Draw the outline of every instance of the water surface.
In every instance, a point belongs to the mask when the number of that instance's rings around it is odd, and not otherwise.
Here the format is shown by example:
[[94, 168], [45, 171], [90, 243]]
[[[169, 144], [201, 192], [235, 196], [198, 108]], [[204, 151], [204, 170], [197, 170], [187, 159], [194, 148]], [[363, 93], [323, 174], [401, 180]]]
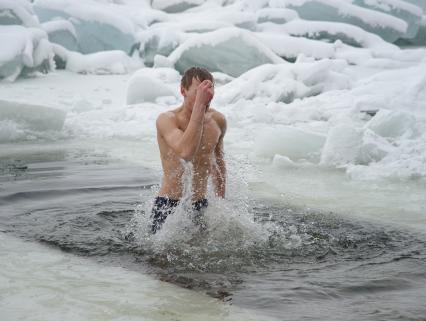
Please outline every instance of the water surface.
[[[257, 196], [242, 189], [230, 196], [228, 201], [211, 200], [206, 216], [208, 231], [198, 231], [187, 218], [185, 213], [179, 212], [168, 220], [161, 232], [154, 236], [146, 232], [149, 225], [149, 210], [161, 176], [158, 170], [116, 160], [94, 150], [62, 147], [46, 147], [41, 144], [36, 148], [27, 148], [1, 155], [0, 198], [0, 232], [89, 259], [105, 267], [118, 267], [178, 285], [223, 301], [227, 305], [254, 310], [261, 315], [282, 320], [424, 320], [426, 296], [426, 237], [420, 233], [400, 227], [382, 225], [332, 213], [294, 207], [284, 203]], [[229, 182], [238, 185], [238, 177]]]

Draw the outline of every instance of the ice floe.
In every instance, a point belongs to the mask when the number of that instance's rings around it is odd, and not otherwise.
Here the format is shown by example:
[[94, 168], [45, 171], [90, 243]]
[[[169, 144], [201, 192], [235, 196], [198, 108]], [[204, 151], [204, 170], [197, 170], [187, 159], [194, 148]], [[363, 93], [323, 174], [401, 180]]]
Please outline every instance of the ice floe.
[[0, 100], [0, 142], [5, 142], [19, 140], [30, 139], [34, 137], [34, 133], [41, 132], [60, 131], [63, 127], [66, 115], [66, 112], [56, 108], [35, 105], [21, 102]]
[[58, 18], [62, 18], [71, 22], [74, 26], [78, 41], [79, 51], [84, 54], [97, 52], [107, 50], [121, 50], [130, 54], [134, 48], [136, 42], [135, 37], [136, 28], [132, 20], [116, 14], [112, 8], [93, 1], [86, 1], [83, 3], [78, 3], [68, 0], [38, 0], [34, 2], [34, 9], [42, 23]]
[[201, 35], [195, 35], [183, 43], [178, 47], [167, 57], [161, 59], [157, 59], [156, 64], [159, 67], [174, 67], [181, 72], [194, 65], [207, 68], [212, 72], [217, 71], [225, 73], [232, 76], [237, 76], [254, 67], [267, 63], [283, 63], [282, 59], [247, 31], [236, 28], [225, 28], [209, 33], [205, 33]]

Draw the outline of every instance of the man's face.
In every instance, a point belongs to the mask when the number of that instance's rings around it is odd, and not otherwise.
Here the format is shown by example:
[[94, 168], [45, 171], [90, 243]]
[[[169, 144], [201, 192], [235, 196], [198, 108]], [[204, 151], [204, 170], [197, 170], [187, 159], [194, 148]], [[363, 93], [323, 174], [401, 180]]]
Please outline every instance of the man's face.
[[201, 84], [201, 81], [198, 79], [194, 77], [192, 80], [192, 82], [188, 89], [181, 87], [181, 92], [184, 97], [184, 98], [189, 104], [192, 107], [195, 102], [195, 100], [197, 93], [198, 86]]
[[191, 84], [188, 88], [181, 87], [181, 92], [184, 97], [185, 100], [188, 101], [189, 104], [192, 105], [194, 104], [197, 92], [197, 89], [200, 83], [201, 83], [197, 78], [193, 78]]

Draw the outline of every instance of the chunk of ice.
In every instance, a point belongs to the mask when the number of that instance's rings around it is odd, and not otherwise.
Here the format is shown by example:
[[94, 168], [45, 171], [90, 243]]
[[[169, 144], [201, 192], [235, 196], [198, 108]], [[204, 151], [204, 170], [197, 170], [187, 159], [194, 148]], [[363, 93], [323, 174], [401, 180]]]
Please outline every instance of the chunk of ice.
[[62, 129], [64, 124], [66, 113], [60, 109], [17, 102], [0, 100], [0, 121], [12, 121], [17, 124], [21, 124], [28, 129], [40, 131], [58, 131]]
[[401, 0], [352, 0], [352, 3], [367, 8], [386, 13], [399, 18], [407, 22], [408, 28], [406, 33], [402, 38], [413, 38], [417, 34], [419, 27], [420, 22], [423, 12], [423, 10], [419, 7]]
[[140, 40], [140, 56], [143, 57], [144, 63], [146, 66], [150, 67], [154, 65], [154, 58], [156, 54], [167, 56], [177, 48], [179, 44], [183, 41], [180, 33], [168, 25], [157, 24], [147, 30], [143, 31], [137, 35]]
[[48, 33], [49, 41], [60, 45], [64, 47], [69, 50], [75, 51], [79, 51], [78, 42], [76, 32], [74, 27], [72, 23], [67, 20], [61, 20], [57, 20], [46, 22], [42, 24], [42, 28]]
[[204, 0], [153, 0], [152, 3], [152, 8], [164, 11], [168, 13], [178, 13], [200, 5], [206, 1]]
[[312, 57], [316, 59], [331, 58], [335, 58], [335, 45], [333, 44], [323, 42], [302, 37], [294, 37], [281, 33], [263, 32], [255, 33], [256, 37], [267, 46], [273, 50], [279, 56], [289, 61], [294, 61], [301, 53], [308, 57]]
[[175, 70], [166, 68], [151, 69], [147, 68], [144, 68], [137, 71], [130, 79], [127, 90], [127, 104], [136, 104], [146, 102], [156, 102], [157, 98], [162, 97], [170, 97], [178, 98], [177, 86], [176, 85], [180, 78], [179, 74]]
[[341, 61], [321, 60], [323, 61], [301, 63], [272, 65], [268, 64], [257, 67], [250, 70], [219, 89], [218, 90], [218, 100], [223, 104], [227, 104], [236, 102], [241, 99], [263, 101], [268, 103], [272, 101], [279, 102], [290, 103], [296, 99], [315, 95], [329, 90], [349, 88], [350, 80], [340, 72], [346, 67], [345, 61]]
[[54, 19], [61, 18], [65, 19], [72, 23], [76, 32], [80, 52], [85, 54], [108, 50], [121, 50], [131, 55], [136, 45], [135, 35], [136, 27], [131, 19], [116, 14], [113, 9], [103, 4], [87, 0], [83, 3], [79, 3], [69, 0], [36, 0], [34, 4], [34, 9], [41, 21], [46, 22]]
[[408, 29], [408, 24], [403, 20], [394, 16], [373, 10], [354, 5], [350, 1], [334, 0], [271, 0], [269, 4], [273, 7], [286, 7], [295, 10], [302, 19], [309, 20], [326, 21], [341, 22], [354, 25], [360, 27], [365, 30], [378, 35], [386, 41], [393, 42], [407, 33]]
[[366, 127], [370, 129], [377, 134], [383, 137], [387, 137], [394, 138], [404, 135], [406, 133], [411, 134], [416, 122], [416, 118], [411, 114], [407, 112], [401, 111], [393, 111], [384, 109], [380, 109], [376, 115], [366, 124]]
[[34, 71], [48, 72], [53, 66], [53, 51], [51, 46], [47, 39], [47, 35], [43, 30], [34, 28], [26, 28], [22, 26], [0, 26], [0, 43], [9, 45], [2, 47], [0, 54], [0, 79], [5, 78], [13, 82], [18, 76], [27, 74]]
[[319, 164], [331, 166], [341, 166], [350, 163], [356, 163], [359, 156], [362, 144], [363, 133], [362, 129], [358, 129], [350, 124], [340, 124], [330, 129], [325, 143], [321, 153], [321, 160]]
[[423, 15], [419, 25], [419, 29], [416, 35], [416, 36], [411, 39], [400, 39], [397, 44], [403, 45], [424, 46], [426, 46], [426, 15]]
[[124, 74], [129, 72], [130, 70], [135, 69], [140, 66], [139, 62], [134, 60], [124, 52], [119, 50], [105, 51], [85, 55], [78, 52], [70, 51], [59, 45], [52, 44], [56, 56], [58, 56], [63, 64], [65, 69], [75, 72], [85, 74], [89, 73], [94, 74]]
[[0, 0], [0, 25], [22, 25], [28, 27], [40, 27], [38, 19], [33, 10], [30, 3], [25, 0]]
[[238, 76], [246, 71], [262, 64], [271, 63], [281, 63], [284, 61], [267, 47], [248, 32], [237, 28], [227, 28], [200, 35], [195, 35], [186, 41], [170, 54], [166, 61], [164, 58], [156, 61], [159, 66], [174, 66], [181, 73], [194, 65], [207, 68], [211, 72], [217, 71], [225, 73], [232, 76]]
[[270, 22], [279, 24], [283, 24], [293, 20], [300, 18], [299, 17], [296, 11], [290, 9], [280, 8], [265, 8], [257, 11], [256, 15], [257, 17], [257, 23], [261, 23]]
[[294, 20], [284, 25], [275, 27], [269, 26], [269, 30], [277, 32], [283, 32], [293, 36], [307, 37], [307, 38], [320, 40], [324, 39], [328, 41], [334, 41], [339, 40], [351, 46], [367, 48], [383, 51], [394, 51], [398, 49], [398, 47], [385, 41], [375, 34], [368, 32], [356, 26], [344, 23], [321, 21], [312, 21]]
[[403, 1], [411, 3], [423, 9], [423, 12], [426, 13], [426, 1], [422, 0], [405, 0]]
[[254, 150], [257, 155], [264, 157], [273, 157], [277, 154], [288, 157], [292, 161], [304, 159], [309, 160], [315, 160], [318, 156], [325, 142], [325, 136], [321, 134], [312, 132], [289, 126], [277, 126], [277, 127], [260, 131], [255, 141]]

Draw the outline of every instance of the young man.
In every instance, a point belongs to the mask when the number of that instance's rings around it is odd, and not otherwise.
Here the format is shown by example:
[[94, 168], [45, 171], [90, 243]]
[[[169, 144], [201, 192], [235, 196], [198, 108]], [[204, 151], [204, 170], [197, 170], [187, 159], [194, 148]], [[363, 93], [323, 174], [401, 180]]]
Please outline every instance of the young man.
[[226, 121], [224, 115], [209, 107], [214, 94], [214, 85], [213, 76], [204, 68], [192, 67], [185, 72], [181, 81], [181, 93], [184, 99], [183, 104], [176, 109], [160, 114], [156, 121], [157, 131], [157, 137], [161, 158], [164, 173], [159, 194], [156, 198], [152, 211], [152, 233], [156, 232], [164, 222], [167, 216], [173, 212], [183, 195], [183, 177], [184, 169], [182, 165], [182, 160], [189, 162], [193, 165], [192, 192], [192, 206], [194, 213], [194, 220], [199, 219], [200, 211], [208, 205], [206, 197], [208, 179], [211, 174], [216, 196], [225, 198], [226, 170], [223, 149], [223, 140], [226, 130]]

